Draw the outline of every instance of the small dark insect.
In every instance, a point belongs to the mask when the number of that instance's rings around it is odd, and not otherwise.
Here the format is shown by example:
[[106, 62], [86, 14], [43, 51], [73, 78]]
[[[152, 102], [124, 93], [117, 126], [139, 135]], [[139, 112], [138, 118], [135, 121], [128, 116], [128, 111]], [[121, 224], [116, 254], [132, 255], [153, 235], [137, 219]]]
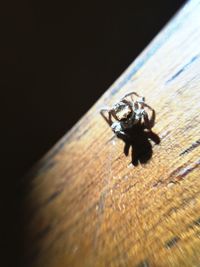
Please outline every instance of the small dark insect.
[[[104, 108], [100, 110], [100, 112], [103, 117], [109, 125], [117, 137], [129, 137], [128, 135], [129, 129], [130, 129], [135, 125], [142, 125], [147, 129], [151, 131], [151, 129], [154, 125], [155, 121], [155, 111], [150, 106], [145, 103], [145, 98], [140, 96], [135, 92], [131, 92], [126, 94], [123, 98], [112, 107], [110, 108]], [[150, 118], [148, 114], [146, 110], [147, 109], [151, 111], [151, 115]], [[137, 97], [135, 98], [137, 99], [133, 99], [133, 96]], [[107, 116], [104, 114], [107, 113]]]

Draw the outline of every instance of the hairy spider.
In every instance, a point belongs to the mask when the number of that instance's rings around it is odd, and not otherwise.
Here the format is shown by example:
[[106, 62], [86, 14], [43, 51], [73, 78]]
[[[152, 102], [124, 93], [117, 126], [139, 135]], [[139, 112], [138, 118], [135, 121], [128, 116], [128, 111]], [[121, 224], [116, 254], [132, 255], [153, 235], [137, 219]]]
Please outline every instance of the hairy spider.
[[[150, 106], [145, 103], [145, 98], [140, 96], [135, 92], [131, 92], [127, 94], [118, 102], [111, 108], [104, 108], [100, 110], [100, 112], [103, 117], [109, 125], [115, 134], [119, 137], [129, 137], [128, 130], [132, 128], [134, 124], [135, 125], [138, 124], [143, 125], [145, 129], [152, 130], [150, 129], [154, 126], [155, 118], [155, 111]], [[144, 109], [148, 108], [151, 112], [151, 116], [149, 119], [149, 116], [146, 110]], [[133, 99], [133, 96], [135, 96], [136, 100]], [[106, 117], [105, 112], [107, 112], [107, 116]]]

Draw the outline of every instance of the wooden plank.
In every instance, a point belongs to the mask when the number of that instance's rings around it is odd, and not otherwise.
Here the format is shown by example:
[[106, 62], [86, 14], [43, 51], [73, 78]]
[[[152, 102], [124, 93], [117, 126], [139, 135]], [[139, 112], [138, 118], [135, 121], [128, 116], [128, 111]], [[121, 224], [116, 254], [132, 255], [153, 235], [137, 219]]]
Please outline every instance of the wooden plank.
[[[123, 74], [88, 112], [58, 144], [46, 155], [23, 182], [26, 189], [24, 193], [25, 213], [24, 218], [26, 238], [25, 247], [25, 266], [44, 267], [84, 267], [157, 266], [199, 266], [200, 260], [200, 160], [199, 156], [200, 148], [200, 0], [189, 1], [185, 6]], [[126, 157], [124, 153], [124, 144], [122, 140], [116, 138], [111, 130], [99, 114], [100, 107], [107, 105], [113, 105], [125, 92], [134, 91], [146, 97], [147, 103], [155, 109], [157, 116], [154, 131], [161, 139], [160, 144], [156, 145], [150, 140], [148, 144], [150, 153], [147, 162], [136, 166], [131, 163], [131, 153]]]

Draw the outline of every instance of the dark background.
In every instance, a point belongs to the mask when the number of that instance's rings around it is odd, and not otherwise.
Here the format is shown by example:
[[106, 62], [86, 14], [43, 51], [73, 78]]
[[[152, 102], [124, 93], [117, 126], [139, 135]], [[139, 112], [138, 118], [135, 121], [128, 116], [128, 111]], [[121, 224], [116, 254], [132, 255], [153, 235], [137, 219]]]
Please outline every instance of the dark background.
[[1, 152], [2, 160], [0, 202], [1, 212], [0, 241], [3, 248], [2, 253], [5, 260], [4, 266], [17, 266], [17, 259], [19, 255], [20, 247], [19, 242], [21, 238], [19, 232], [20, 224], [19, 196], [18, 185], [19, 179], [59, 138], [63, 136], [105, 91], [147, 45], [185, 1], [181, 0], [121, 1], [114, 0], [100, 1], [48, 1], [38, 0], [32, 1], [22, 0], [13, 2], [5, 1], [0, 10], [1, 29], [0, 56], [1, 62], [0, 69], [1, 133]]

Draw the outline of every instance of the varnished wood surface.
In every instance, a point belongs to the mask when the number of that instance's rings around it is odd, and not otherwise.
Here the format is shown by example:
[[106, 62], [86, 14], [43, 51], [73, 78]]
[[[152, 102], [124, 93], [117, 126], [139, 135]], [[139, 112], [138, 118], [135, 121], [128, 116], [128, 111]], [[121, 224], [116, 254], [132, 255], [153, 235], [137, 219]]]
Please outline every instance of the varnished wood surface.
[[[200, 1], [195, 0], [189, 2], [153, 41], [128, 69], [73, 128], [41, 161], [27, 177], [23, 180], [25, 209], [24, 220], [25, 227], [24, 266], [45, 267], [142, 267], [200, 266], [200, 108]], [[161, 143], [156, 145], [151, 141], [153, 153], [146, 163], [135, 166], [131, 163], [131, 149], [127, 158], [124, 153], [124, 143], [115, 137], [99, 113], [100, 107], [113, 104], [125, 93], [130, 91], [135, 91], [146, 97], [146, 102], [156, 110], [156, 123], [153, 130], [161, 139]]]

